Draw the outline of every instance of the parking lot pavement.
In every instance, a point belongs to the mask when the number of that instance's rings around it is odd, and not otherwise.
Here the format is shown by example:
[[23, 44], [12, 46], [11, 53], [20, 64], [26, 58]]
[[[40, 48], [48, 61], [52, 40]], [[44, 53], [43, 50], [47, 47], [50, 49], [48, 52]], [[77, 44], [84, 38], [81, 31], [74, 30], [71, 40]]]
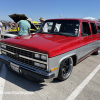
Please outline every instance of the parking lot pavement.
[[[17, 74], [9, 70], [7, 70], [6, 75], [7, 76], [3, 79], [6, 81], [2, 83], [5, 83], [3, 91], [3, 93], [1, 93], [2, 99], [0, 99], [1, 100], [36, 100], [100, 100], [100, 71], [99, 69], [97, 70], [96, 71], [94, 70], [98, 68], [98, 66], [100, 63], [100, 54], [98, 55], [92, 55], [75, 66], [74, 67], [71, 75], [68, 79], [64, 81], [60, 81], [56, 79], [54, 79], [54, 81], [50, 83], [45, 83], [40, 82], [40, 83], [33, 81], [30, 80], [25, 78], [25, 77], [20, 76]], [[73, 99], [68, 99], [68, 97], [69, 97]], [[86, 83], [85, 85], [83, 84], [84, 82]], [[74, 99], [73, 98], [75, 96], [76, 96]], [[92, 77], [89, 76], [91, 76], [92, 74]], [[75, 94], [78, 93], [77, 95]], [[95, 71], [95, 73], [93, 72]], [[88, 78], [89, 77], [89, 80]], [[78, 91], [75, 91], [76, 90]], [[74, 96], [73, 95], [74, 93]]]

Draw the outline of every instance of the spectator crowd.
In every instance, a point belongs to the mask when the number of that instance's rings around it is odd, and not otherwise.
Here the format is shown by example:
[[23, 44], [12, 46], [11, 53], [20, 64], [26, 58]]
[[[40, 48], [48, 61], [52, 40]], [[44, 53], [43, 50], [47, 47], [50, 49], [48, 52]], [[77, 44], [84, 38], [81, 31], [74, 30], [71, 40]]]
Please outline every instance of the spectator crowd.
[[5, 30], [9, 29], [8, 30], [11, 28], [15, 27], [16, 25], [16, 23], [12, 23], [11, 21], [7, 22], [8, 21], [1, 21], [2, 25], [5, 29]]

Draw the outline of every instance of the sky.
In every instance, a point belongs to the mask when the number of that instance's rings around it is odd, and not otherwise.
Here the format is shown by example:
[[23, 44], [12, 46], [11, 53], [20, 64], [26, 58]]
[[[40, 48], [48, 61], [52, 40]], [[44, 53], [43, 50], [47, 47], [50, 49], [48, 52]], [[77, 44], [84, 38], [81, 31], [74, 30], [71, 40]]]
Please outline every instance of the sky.
[[88, 16], [93, 17], [97, 19], [100, 19], [100, 0], [0, 0], [0, 20], [13, 21], [8, 15], [10, 15], [16, 13], [21, 14], [25, 14], [28, 18], [32, 18], [33, 21], [39, 21], [40, 16], [41, 17], [44, 17], [46, 21], [46, 19], [61, 18], [59, 17], [64, 18], [79, 18], [90, 17]]

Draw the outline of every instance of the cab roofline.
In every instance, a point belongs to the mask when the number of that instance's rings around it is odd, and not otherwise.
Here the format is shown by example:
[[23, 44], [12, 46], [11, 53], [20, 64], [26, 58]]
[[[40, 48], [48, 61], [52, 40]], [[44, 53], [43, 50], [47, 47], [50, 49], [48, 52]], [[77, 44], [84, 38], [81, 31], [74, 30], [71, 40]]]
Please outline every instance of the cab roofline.
[[55, 19], [46, 19], [49, 20], [72, 20], [85, 21], [94, 22], [98, 22], [100, 21], [95, 21], [87, 19], [79, 18], [57, 18]]

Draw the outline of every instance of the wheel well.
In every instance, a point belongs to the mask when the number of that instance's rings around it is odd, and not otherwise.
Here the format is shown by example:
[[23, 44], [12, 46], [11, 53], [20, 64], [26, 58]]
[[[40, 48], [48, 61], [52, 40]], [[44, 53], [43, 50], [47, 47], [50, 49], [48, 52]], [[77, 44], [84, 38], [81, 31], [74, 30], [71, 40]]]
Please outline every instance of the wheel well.
[[78, 56], [75, 55], [71, 56], [73, 60], [73, 65], [74, 67], [77, 63], [77, 57]]

